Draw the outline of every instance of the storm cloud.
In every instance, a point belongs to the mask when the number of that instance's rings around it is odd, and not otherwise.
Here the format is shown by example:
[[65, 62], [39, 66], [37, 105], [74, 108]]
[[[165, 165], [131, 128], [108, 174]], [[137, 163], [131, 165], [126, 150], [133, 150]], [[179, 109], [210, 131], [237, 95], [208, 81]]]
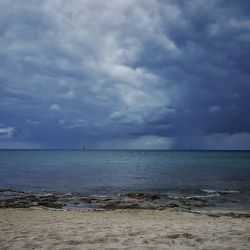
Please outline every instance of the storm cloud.
[[94, 0], [43, 0], [1, 0], [0, 8], [0, 148], [79, 148], [83, 142], [88, 148], [184, 149], [190, 147], [202, 149], [250, 149], [250, 2], [246, 0], [233, 1], [211, 0], [170, 1], [154, 0], [145, 1], [119, 0], [102, 1]]

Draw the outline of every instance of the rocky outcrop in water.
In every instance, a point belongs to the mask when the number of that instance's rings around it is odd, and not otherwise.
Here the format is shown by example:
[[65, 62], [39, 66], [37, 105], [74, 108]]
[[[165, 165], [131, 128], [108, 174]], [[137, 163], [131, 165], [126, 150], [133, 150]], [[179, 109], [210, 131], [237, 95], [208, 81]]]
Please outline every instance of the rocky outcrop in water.
[[176, 200], [181, 204], [181, 205], [191, 207], [205, 207], [209, 206], [209, 202], [204, 199], [192, 197], [193, 198], [180, 198]]
[[128, 196], [126, 197], [133, 199], [145, 201], [151, 201], [155, 200], [160, 199], [160, 195], [156, 194], [140, 193], [129, 193], [125, 195]]
[[161, 199], [160, 195], [156, 194], [140, 193], [127, 193], [129, 194], [124, 194], [118, 197], [104, 198], [93, 198], [90, 196], [85, 197], [81, 197], [79, 200], [88, 204], [97, 204], [101, 208], [109, 210], [120, 209], [155, 209], [162, 210], [172, 208], [183, 210], [190, 210], [191, 208], [204, 207], [211, 206], [206, 200], [197, 198], [174, 198], [176, 199], [171, 198], [162, 200]]
[[129, 193], [114, 197], [81, 196], [64, 195], [46, 194], [42, 195], [30, 194], [25, 193], [14, 190], [1, 191], [6, 195], [0, 198], [0, 208], [19, 208], [42, 207], [53, 208], [60, 209], [64, 207], [66, 208], [70, 205], [72, 209], [72, 207], [89, 208], [110, 210], [121, 209], [156, 209], [160, 210], [169, 209], [189, 210], [193, 208], [197, 208], [211, 206], [206, 200], [197, 198], [176, 198], [174, 199], [170, 197], [163, 200], [159, 194], [143, 193]]
[[39, 206], [53, 208], [61, 208], [65, 205], [61, 202], [60, 203], [58, 196], [51, 194], [44, 195], [26, 194], [25, 192], [13, 190], [4, 190], [5, 194], [0, 200], [0, 208], [27, 208]]

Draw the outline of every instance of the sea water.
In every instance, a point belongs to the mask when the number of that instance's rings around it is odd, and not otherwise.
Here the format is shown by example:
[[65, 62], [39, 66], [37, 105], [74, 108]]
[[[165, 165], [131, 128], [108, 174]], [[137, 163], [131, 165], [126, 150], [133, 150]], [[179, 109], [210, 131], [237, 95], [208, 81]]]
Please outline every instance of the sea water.
[[118, 151], [106, 150], [91, 150], [87, 151], [73, 150], [0, 150], [0, 188], [20, 190], [28, 192], [41, 193], [47, 192], [54, 193], [74, 193], [96, 195], [117, 195], [121, 193], [132, 192], [152, 192], [167, 196], [180, 197], [204, 197], [212, 199], [223, 206], [233, 206], [246, 209], [250, 209], [250, 151], [160, 151], [124, 150]]

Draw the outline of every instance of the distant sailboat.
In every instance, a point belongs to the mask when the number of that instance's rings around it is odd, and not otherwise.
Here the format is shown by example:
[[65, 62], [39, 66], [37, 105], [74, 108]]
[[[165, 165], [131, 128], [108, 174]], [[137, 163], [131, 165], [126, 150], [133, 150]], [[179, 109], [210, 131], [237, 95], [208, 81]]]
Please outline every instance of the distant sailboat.
[[82, 145], [82, 150], [85, 151], [85, 147], [86, 146]]

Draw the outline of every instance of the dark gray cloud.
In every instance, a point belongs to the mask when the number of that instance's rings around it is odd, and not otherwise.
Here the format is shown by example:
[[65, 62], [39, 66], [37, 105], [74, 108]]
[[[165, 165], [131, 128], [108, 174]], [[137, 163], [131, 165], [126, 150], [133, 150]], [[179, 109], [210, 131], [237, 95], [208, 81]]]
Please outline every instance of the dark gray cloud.
[[93, 148], [184, 148], [192, 146], [197, 148], [240, 149], [250, 149], [250, 116], [248, 115], [250, 106], [250, 1], [207, 1], [203, 0], [179, 1], [97, 1], [74, 0], [32, 1], [2, 0], [0, 6], [0, 147], [34, 147], [65, 148], [78, 147], [83, 143]]

